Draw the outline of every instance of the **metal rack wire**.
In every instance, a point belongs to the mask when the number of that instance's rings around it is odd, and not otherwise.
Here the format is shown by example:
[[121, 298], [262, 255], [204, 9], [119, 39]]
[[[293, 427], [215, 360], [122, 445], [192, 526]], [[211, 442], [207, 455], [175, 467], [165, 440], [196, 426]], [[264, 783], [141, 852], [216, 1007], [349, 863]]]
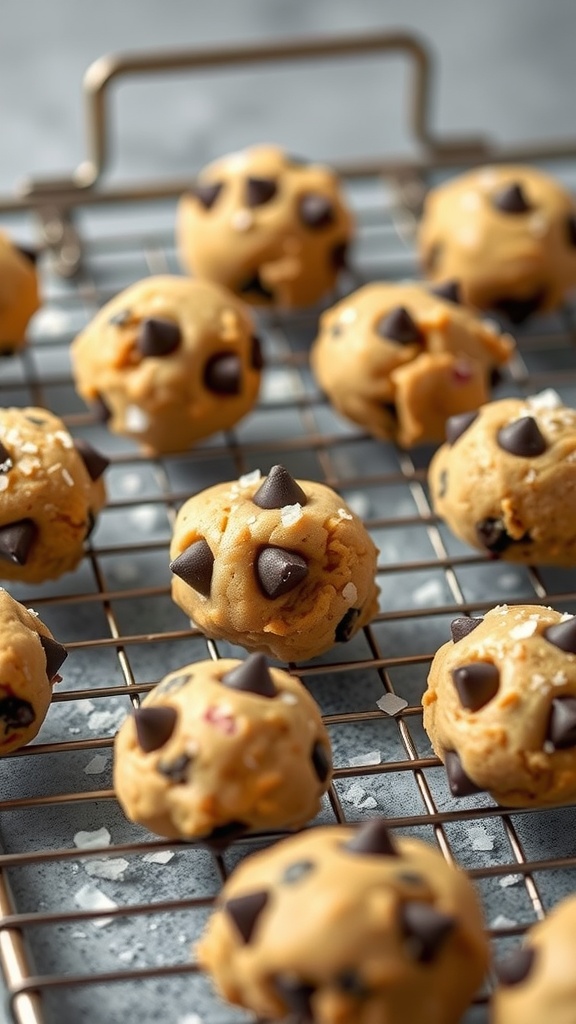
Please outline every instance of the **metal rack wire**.
[[[110, 786], [110, 752], [118, 720], [167, 671], [194, 659], [240, 653], [202, 637], [169, 602], [169, 534], [179, 503], [202, 487], [281, 460], [298, 476], [320, 479], [339, 491], [363, 516], [381, 551], [378, 572], [382, 595], [381, 613], [359, 638], [296, 670], [321, 705], [335, 751], [337, 770], [320, 821], [355, 821], [375, 813], [387, 813], [391, 827], [435, 841], [447, 858], [463, 863], [480, 888], [495, 944], [505, 945], [572, 888], [574, 809], [503, 812], [482, 795], [456, 803], [447, 791], [444, 775], [422, 729], [420, 699], [433, 650], [448, 637], [449, 619], [463, 612], [477, 613], [502, 601], [547, 603], [576, 612], [576, 580], [573, 573], [521, 568], [485, 560], [459, 545], [433, 515], [426, 487], [427, 449], [406, 453], [370, 439], [332, 413], [310, 379], [306, 352], [316, 324], [314, 314], [262, 317], [261, 330], [268, 355], [267, 384], [256, 412], [225, 437], [219, 436], [186, 455], [146, 460], [129, 442], [109, 436], [84, 410], [72, 387], [66, 349], [73, 334], [110, 295], [144, 274], [177, 270], [172, 236], [174, 184], [136, 197], [154, 212], [154, 227], [136, 231], [122, 223], [123, 205], [100, 224], [96, 196], [81, 191], [97, 182], [99, 171], [74, 194], [70, 183], [53, 199], [63, 231], [42, 263], [46, 303], [26, 353], [0, 365], [0, 404], [46, 404], [111, 457], [109, 501], [77, 572], [51, 586], [10, 588], [14, 595], [33, 605], [70, 652], [65, 675], [38, 740], [1, 761], [0, 954], [12, 1019], [19, 1024], [70, 1020], [144, 1022], [164, 1018], [220, 1024], [246, 1017], [219, 1004], [188, 955], [215, 894], [238, 858], [270, 837], [245, 838], [220, 856], [196, 845], [157, 840], [122, 818]], [[415, 212], [400, 201], [429, 168], [446, 162], [447, 149], [427, 139], [427, 157], [412, 166], [354, 167], [349, 186], [361, 228], [355, 264], [361, 277], [406, 276], [416, 269], [410, 241]], [[519, 353], [497, 393], [525, 394], [551, 386], [576, 404], [576, 311], [568, 308], [522, 332]], [[86, 850], [72, 844], [77, 830], [105, 825], [114, 839]], [[49, 206], [46, 182], [15, 203], [0, 203], [3, 212]], [[76, 896], [88, 884], [113, 899], [117, 906], [79, 907]], [[397, 693], [409, 702], [395, 716], [386, 716], [375, 703], [384, 692]], [[62, 243], [75, 238], [75, 276], [62, 279]], [[72, 215], [85, 199], [91, 204], [89, 225], [79, 234]], [[480, 996], [469, 1020], [485, 1019], [485, 996]], [[175, 854], [166, 864], [143, 857], [165, 851]], [[122, 858], [128, 865], [116, 876], [106, 869]], [[479, 146], [468, 148], [468, 160], [479, 158]], [[101, 755], [94, 777], [86, 769]], [[305, 57], [322, 56], [315, 43]]]

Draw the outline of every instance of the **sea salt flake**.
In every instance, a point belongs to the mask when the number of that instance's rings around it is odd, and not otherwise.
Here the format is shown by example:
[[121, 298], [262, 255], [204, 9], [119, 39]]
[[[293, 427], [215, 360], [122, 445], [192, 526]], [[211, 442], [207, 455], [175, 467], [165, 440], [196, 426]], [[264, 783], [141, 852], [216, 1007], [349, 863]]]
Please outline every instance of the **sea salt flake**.
[[346, 500], [349, 507], [359, 518], [367, 518], [370, 511], [370, 501], [366, 494], [359, 492], [349, 493]]
[[74, 939], [86, 939], [87, 937], [87, 933], [82, 931], [75, 931], [71, 933], [71, 937]]
[[254, 220], [253, 214], [247, 209], [238, 209], [233, 215], [230, 222], [233, 229], [239, 232], [244, 232], [248, 230], [253, 226]]
[[119, 487], [125, 495], [134, 495], [138, 493], [142, 490], [142, 478], [135, 472], [129, 472], [122, 475], [119, 482]]
[[352, 582], [348, 582], [345, 586], [342, 591], [342, 597], [347, 601], [352, 604], [357, 600], [358, 594], [356, 586]]
[[89, 699], [80, 699], [75, 702], [74, 705], [75, 710], [80, 712], [83, 714], [88, 714], [89, 712], [94, 710], [95, 706], [93, 702]]
[[298, 702], [297, 696], [290, 691], [283, 691], [280, 696], [280, 700], [284, 703], [288, 705], [296, 705]]
[[359, 809], [367, 810], [370, 809], [370, 810], [375, 809], [378, 805], [376, 799], [372, 796], [368, 795], [364, 801], [357, 805]]
[[467, 834], [471, 842], [473, 850], [480, 852], [492, 851], [494, 848], [494, 838], [484, 827], [479, 825], [466, 829]]
[[337, 514], [340, 519], [347, 520], [353, 520], [353, 515], [344, 508], [340, 508], [337, 510]]
[[30, 476], [34, 474], [35, 470], [39, 469], [41, 464], [39, 459], [32, 457], [26, 457], [20, 460], [18, 467], [23, 476]]
[[125, 410], [124, 423], [125, 429], [134, 433], [141, 433], [148, 429], [150, 422], [148, 415], [139, 407], [135, 405], [128, 405]]
[[574, 617], [572, 614], [565, 612], [561, 617], [560, 622], [562, 623], [566, 622], [570, 620]]
[[64, 467], [62, 469], [61, 475], [65, 482], [69, 487], [73, 487], [74, 483], [73, 479], [69, 471]]
[[100, 829], [92, 831], [80, 831], [75, 834], [73, 838], [74, 845], [78, 848], [83, 849], [90, 849], [110, 845], [111, 841], [111, 835], [109, 831], [106, 827], [101, 827]]
[[[82, 909], [88, 911], [112, 909], [117, 908], [118, 904], [105, 895], [100, 889], [88, 883], [75, 893], [74, 899], [75, 903]], [[104, 927], [111, 923], [114, 918], [108, 917], [102, 917], [93, 920], [91, 923], [96, 927]]]
[[104, 772], [109, 762], [109, 756], [101, 754], [96, 754], [86, 765], [84, 768], [84, 772], [89, 775], [96, 775]]
[[524, 481], [527, 485], [535, 482], [537, 478], [537, 472], [533, 469], [531, 469], [525, 474]]
[[352, 307], [348, 307], [342, 311], [339, 317], [339, 321], [343, 323], [353, 323], [357, 318], [357, 310]]
[[123, 950], [118, 953], [118, 959], [126, 963], [131, 963], [135, 956], [135, 952], [132, 950]]
[[124, 708], [119, 708], [114, 711], [102, 710], [104, 711], [94, 711], [91, 715], [88, 721], [88, 727], [90, 731], [104, 731], [113, 729], [117, 729], [126, 716], [126, 712]]
[[381, 754], [379, 750], [374, 750], [355, 756], [349, 758], [349, 765], [352, 767], [361, 767], [373, 765], [377, 765], [381, 763]]
[[358, 807], [360, 804], [368, 795], [366, 791], [359, 782], [354, 782], [344, 794], [343, 792], [343, 798], [346, 802]]
[[515, 927], [517, 923], [515, 920], [509, 918], [504, 915], [497, 915], [490, 923], [490, 928], [495, 929], [503, 929], [508, 928]]
[[523, 639], [534, 635], [537, 629], [537, 622], [532, 620], [527, 620], [511, 628], [510, 633], [510, 637], [514, 639]]
[[21, 452], [28, 454], [38, 454], [38, 446], [31, 442], [24, 442], [21, 446]]
[[554, 686], [560, 686], [566, 684], [567, 680], [566, 673], [560, 670], [554, 674], [551, 681]]
[[391, 693], [385, 693], [376, 703], [380, 710], [386, 714], [391, 716], [395, 716], [401, 711], [408, 706], [408, 702], [404, 699], [399, 697], [395, 694]]
[[5, 475], [1, 474], [3, 475], [0, 475], [0, 492], [1, 492], [8, 489], [9, 483], [9, 478]]
[[530, 396], [526, 399], [526, 403], [533, 411], [544, 410], [550, 410], [558, 408], [562, 405], [562, 401], [558, 393], [553, 388], [548, 388], [534, 395]]
[[283, 506], [280, 511], [281, 522], [284, 527], [288, 527], [297, 523], [303, 517], [303, 509], [301, 503], [293, 503], [295, 504]]
[[508, 874], [500, 878], [498, 884], [503, 888], [507, 888], [516, 885], [522, 881], [522, 874]]
[[204, 1024], [204, 1020], [199, 1015], [195, 1013], [190, 1013], [192, 1014], [187, 1014], [183, 1017], [178, 1019], [177, 1024]]
[[127, 518], [143, 532], [152, 532], [158, 521], [158, 508], [148, 505], [142, 505], [133, 509], [128, 513]]
[[106, 860], [95, 859], [88, 861], [84, 864], [84, 870], [90, 876], [113, 881], [121, 879], [130, 862], [123, 858], [112, 858]]
[[238, 479], [238, 484], [240, 488], [246, 488], [251, 486], [256, 483], [261, 479], [262, 475], [260, 469], [256, 469], [246, 474], [241, 475]]
[[143, 861], [147, 863], [159, 864], [164, 865], [168, 863], [173, 859], [174, 855], [172, 851], [167, 850], [163, 851], [157, 851], [145, 854], [143, 857]]
[[432, 579], [425, 582], [413, 592], [413, 599], [416, 605], [423, 606], [430, 605], [440, 602], [442, 597], [442, 587], [438, 580]]

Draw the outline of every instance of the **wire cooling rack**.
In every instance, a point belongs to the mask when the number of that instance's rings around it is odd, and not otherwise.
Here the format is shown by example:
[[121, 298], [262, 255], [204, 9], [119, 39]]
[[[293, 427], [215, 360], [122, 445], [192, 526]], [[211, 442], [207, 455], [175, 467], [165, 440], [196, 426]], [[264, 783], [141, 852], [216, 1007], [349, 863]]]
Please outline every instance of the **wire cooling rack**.
[[[450, 619], [462, 613], [478, 614], [497, 603], [539, 602], [576, 613], [576, 579], [573, 571], [541, 570], [486, 560], [458, 543], [433, 514], [426, 485], [427, 447], [408, 453], [373, 440], [335, 416], [317, 390], [308, 370], [307, 351], [316, 329], [316, 314], [259, 317], [267, 364], [260, 404], [234, 431], [213, 438], [187, 454], [146, 460], [129, 441], [111, 436], [86, 413], [71, 384], [68, 349], [72, 337], [110, 296], [144, 275], [178, 271], [173, 240], [174, 200], [155, 197], [171, 190], [160, 188], [143, 197], [115, 195], [108, 206], [80, 193], [59, 209], [60, 243], [41, 260], [45, 304], [35, 321], [28, 350], [0, 364], [0, 404], [46, 405], [112, 459], [107, 475], [109, 499], [77, 572], [43, 586], [10, 586], [12, 594], [34, 607], [70, 653], [39, 738], [0, 762], [0, 958], [7, 989], [6, 1016], [20, 1024], [50, 1022], [220, 1024], [251, 1019], [219, 1002], [189, 955], [215, 896], [236, 861], [271, 837], [245, 838], [220, 856], [198, 845], [161, 841], [123, 818], [110, 785], [113, 736], [123, 718], [166, 672], [203, 657], [242, 656], [240, 649], [206, 640], [171, 602], [168, 547], [176, 510], [186, 498], [207, 486], [281, 461], [295, 476], [320, 480], [335, 488], [363, 518], [379, 549], [380, 613], [356, 638], [296, 670], [321, 706], [334, 748], [336, 776], [317, 823], [357, 821], [385, 813], [394, 829], [436, 843], [444, 855], [466, 868], [478, 887], [497, 954], [574, 887], [574, 808], [502, 812], [484, 795], [454, 801], [422, 727], [420, 702], [432, 654], [449, 636]], [[418, 273], [411, 242], [426, 160], [411, 169], [356, 167], [347, 184], [360, 227], [350, 287], [370, 278], [402, 278]], [[554, 317], [537, 320], [518, 335], [519, 351], [496, 391], [498, 397], [555, 387], [568, 404], [576, 404], [576, 310], [567, 307]], [[39, 207], [44, 228], [55, 221], [44, 192], [12, 204], [13, 208]], [[375, 703], [386, 693], [398, 694], [408, 704], [395, 715], [384, 714]], [[486, 1020], [486, 993], [480, 994], [466, 1022]], [[61, 277], [68, 241], [76, 276]], [[93, 832], [94, 847], [77, 846], [80, 831]], [[442, 164], [441, 152], [428, 150], [428, 164]], [[398, 198], [417, 197], [410, 208]]]

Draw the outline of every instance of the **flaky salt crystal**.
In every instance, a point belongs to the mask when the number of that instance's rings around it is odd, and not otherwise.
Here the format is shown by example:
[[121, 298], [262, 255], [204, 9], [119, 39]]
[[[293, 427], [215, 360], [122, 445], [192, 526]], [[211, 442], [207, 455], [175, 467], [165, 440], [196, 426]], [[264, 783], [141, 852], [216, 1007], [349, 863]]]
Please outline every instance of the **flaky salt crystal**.
[[166, 850], [164, 851], [157, 851], [145, 854], [143, 857], [143, 861], [147, 863], [159, 864], [164, 865], [174, 858], [174, 854], [172, 851]]
[[562, 405], [562, 401], [558, 393], [553, 388], [548, 388], [534, 395], [529, 396], [526, 400], [526, 404], [534, 411], [543, 410], [550, 410], [558, 408]]
[[352, 582], [348, 582], [345, 586], [342, 591], [342, 596], [344, 599], [352, 604], [357, 600], [358, 594], [356, 586]]
[[284, 527], [288, 527], [297, 523], [303, 517], [303, 509], [301, 503], [293, 503], [295, 504], [283, 506], [280, 511], [281, 522]]
[[510, 633], [510, 637], [514, 639], [523, 639], [534, 635], [537, 629], [537, 622], [531, 620], [527, 620], [511, 628]]
[[84, 772], [89, 775], [95, 775], [104, 772], [109, 762], [108, 756], [100, 754], [96, 754], [86, 765], [84, 768]]
[[111, 835], [109, 831], [106, 827], [101, 827], [100, 829], [92, 831], [85, 831], [81, 830], [74, 835], [73, 840], [75, 846], [80, 849], [87, 849], [100, 847], [110, 845], [111, 841]]
[[243, 488], [251, 486], [256, 483], [260, 480], [262, 475], [260, 469], [256, 469], [246, 474], [242, 475], [238, 478], [238, 483], [239, 487]]
[[393, 716], [397, 714], [408, 706], [408, 702], [394, 694], [390, 693], [386, 693], [376, 702], [379, 709], [388, 715]]
[[121, 879], [130, 862], [123, 858], [111, 858], [103, 860], [95, 859], [88, 861], [84, 864], [84, 870], [90, 876], [114, 881]]
[[[75, 894], [74, 899], [75, 903], [82, 909], [88, 911], [112, 909], [117, 908], [118, 904], [113, 901], [97, 888], [92, 885], [88, 884], [83, 887]], [[93, 920], [91, 923], [96, 927], [104, 927], [112, 922], [113, 918], [109, 917], [102, 917]]]
[[127, 405], [125, 412], [124, 421], [125, 429], [134, 433], [141, 433], [148, 429], [150, 422], [148, 415], [139, 407], [135, 405]]
[[360, 767], [373, 765], [377, 765], [381, 763], [381, 754], [379, 750], [374, 750], [355, 756], [349, 758], [349, 765], [352, 767]]

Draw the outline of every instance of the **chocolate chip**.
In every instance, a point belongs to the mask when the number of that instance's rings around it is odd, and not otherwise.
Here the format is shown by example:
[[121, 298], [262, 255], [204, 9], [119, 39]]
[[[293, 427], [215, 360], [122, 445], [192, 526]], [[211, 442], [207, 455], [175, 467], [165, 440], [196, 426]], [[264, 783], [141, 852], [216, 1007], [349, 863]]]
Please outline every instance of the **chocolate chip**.
[[137, 338], [137, 347], [143, 357], [165, 357], [176, 351], [181, 344], [182, 338], [180, 327], [174, 321], [162, 318], [146, 318], [140, 325]]
[[476, 532], [479, 542], [489, 551], [496, 554], [504, 552], [510, 545], [514, 543], [513, 539], [509, 536], [501, 519], [494, 517], [486, 517], [476, 523]]
[[254, 334], [251, 339], [251, 355], [250, 360], [252, 368], [257, 371], [261, 371], [265, 365], [262, 350], [262, 346], [259, 338]]
[[400, 926], [405, 937], [408, 941], [411, 954], [419, 963], [427, 964], [434, 960], [450, 935], [454, 931], [456, 924], [456, 919], [437, 910], [428, 903], [420, 901], [411, 901], [403, 904], [400, 910]]
[[92, 481], [97, 481], [111, 462], [84, 439], [75, 439], [74, 446], [76, 450], [83, 460], [85, 467]]
[[428, 274], [432, 274], [437, 268], [443, 253], [443, 247], [441, 243], [434, 243], [424, 255], [423, 258], [423, 264], [425, 269]]
[[214, 562], [214, 556], [207, 542], [203, 538], [193, 543], [170, 563], [170, 570], [196, 591], [207, 598], [210, 594]]
[[447, 492], [448, 488], [448, 472], [446, 469], [442, 469], [439, 475], [438, 487], [437, 498], [444, 498]]
[[460, 284], [457, 280], [453, 279], [438, 284], [430, 288], [431, 293], [440, 298], [455, 304], [461, 304], [462, 300], [461, 295], [461, 288]]
[[545, 290], [541, 290], [525, 298], [503, 297], [497, 298], [491, 302], [491, 307], [502, 313], [515, 325], [520, 325], [539, 309], [545, 300], [546, 294]]
[[26, 564], [33, 544], [38, 534], [38, 528], [32, 519], [24, 519], [19, 521], [0, 526], [0, 559], [22, 566]]
[[273, 300], [274, 296], [273, 292], [264, 285], [257, 270], [254, 274], [239, 285], [238, 290], [241, 294], [250, 295], [268, 300]]
[[233, 841], [242, 837], [247, 833], [248, 827], [246, 823], [238, 820], [233, 820], [216, 827], [202, 839], [203, 844], [216, 852], [224, 851]]
[[368, 989], [366, 985], [354, 969], [350, 968], [344, 970], [339, 973], [336, 979], [336, 985], [344, 992], [348, 995], [359, 999], [364, 998], [368, 995]]
[[502, 961], [494, 965], [495, 973], [501, 985], [508, 986], [514, 986], [524, 981], [532, 971], [536, 955], [536, 949], [526, 946], [516, 950]]
[[252, 208], [264, 205], [273, 199], [277, 192], [277, 184], [275, 179], [255, 177], [248, 177], [246, 184], [246, 202], [247, 206]]
[[483, 620], [483, 618], [473, 618], [466, 616], [460, 616], [451, 621], [451, 634], [453, 642], [456, 643], [471, 633]]
[[330, 251], [330, 265], [336, 270], [343, 270], [348, 268], [348, 256], [349, 246], [347, 242], [340, 242], [333, 245]]
[[109, 319], [108, 323], [115, 326], [124, 326], [128, 323], [133, 319], [133, 315], [131, 310], [127, 309], [123, 309], [118, 312], [111, 317]]
[[514, 182], [504, 187], [492, 196], [492, 204], [499, 210], [505, 213], [514, 214], [523, 214], [532, 209], [532, 205], [528, 200], [520, 183]]
[[178, 712], [171, 706], [159, 707], [144, 707], [134, 711], [133, 716], [139, 745], [144, 753], [152, 752], [162, 747], [171, 737], [177, 722]]
[[16, 245], [15, 247], [17, 251], [35, 266], [37, 263], [39, 256], [39, 251], [36, 249], [20, 245]]
[[568, 653], [572, 654], [576, 654], [576, 616], [575, 616], [551, 626], [544, 630], [543, 635], [548, 642]]
[[217, 353], [208, 360], [204, 372], [204, 383], [209, 390], [217, 394], [230, 395], [237, 395], [241, 392], [242, 374], [242, 366], [240, 358], [237, 354], [229, 353]]
[[376, 332], [383, 337], [397, 342], [401, 344], [422, 344], [424, 339], [418, 327], [404, 306], [399, 306], [394, 308], [386, 315], [379, 320], [375, 327]]
[[6, 473], [13, 467], [13, 463], [9, 453], [5, 447], [0, 441], [0, 473]]
[[281, 881], [286, 884], [293, 884], [299, 881], [308, 875], [311, 871], [315, 869], [315, 863], [309, 860], [304, 860], [302, 861], [296, 862], [286, 868], [282, 876]]
[[376, 818], [370, 820], [358, 828], [353, 837], [345, 844], [345, 848], [351, 852], [369, 855], [399, 856], [398, 851], [391, 837], [390, 833], [384, 820]]
[[450, 416], [446, 422], [446, 426], [445, 430], [447, 443], [452, 445], [465, 433], [478, 417], [478, 411], [472, 411]]
[[90, 405], [94, 415], [97, 420], [103, 423], [108, 422], [112, 417], [112, 413], [101, 396], [97, 395], [91, 400]]
[[495, 388], [502, 382], [504, 378], [502, 372], [497, 368], [491, 368], [489, 378], [491, 388]]
[[324, 783], [330, 774], [331, 766], [331, 759], [327, 753], [324, 746], [320, 742], [316, 742], [312, 748], [311, 759], [317, 776], [320, 782]]
[[289, 473], [283, 465], [274, 465], [252, 499], [253, 503], [264, 509], [280, 509], [286, 506], [298, 503], [303, 506], [307, 504], [307, 497], [304, 491]]
[[305, 226], [314, 229], [321, 229], [327, 227], [333, 223], [335, 218], [333, 206], [330, 200], [326, 197], [320, 194], [314, 193], [306, 193], [299, 199], [298, 210], [301, 219]]
[[445, 751], [444, 760], [445, 768], [450, 790], [453, 796], [458, 797], [463, 797], [483, 791], [468, 777], [463, 768], [458, 754], [454, 751]]
[[52, 680], [57, 674], [68, 655], [66, 648], [55, 640], [53, 638], [38, 634], [41, 645], [44, 650], [46, 658], [46, 671], [48, 680]]
[[260, 653], [253, 653], [243, 662], [222, 677], [220, 681], [224, 685], [232, 689], [251, 693], [266, 698], [273, 698], [277, 696], [278, 691], [273, 681], [265, 656]]
[[33, 707], [29, 702], [17, 697], [5, 697], [0, 699], [0, 720], [3, 721], [5, 734], [11, 730], [25, 727], [34, 722], [36, 716]]
[[306, 561], [297, 553], [278, 547], [269, 546], [262, 549], [257, 557], [256, 568], [257, 579], [265, 595], [273, 600], [291, 591], [303, 581], [308, 573], [308, 566]]
[[568, 242], [571, 247], [576, 247], [576, 214], [570, 214], [567, 219], [567, 224]]
[[551, 703], [550, 714], [547, 732], [547, 739], [553, 746], [555, 750], [572, 748], [576, 746], [576, 696], [564, 695], [554, 698]]
[[0, 358], [7, 358], [11, 357], [15, 355], [16, 349], [15, 347], [6, 345], [5, 343], [0, 343]]
[[497, 434], [497, 442], [499, 447], [513, 455], [524, 458], [536, 457], [546, 452], [547, 444], [541, 432], [535, 419], [529, 415], [518, 419], [500, 429]]
[[224, 903], [224, 910], [232, 920], [244, 943], [250, 943], [259, 918], [269, 899], [267, 891], [259, 891], [243, 896], [234, 898]]
[[360, 615], [360, 609], [354, 608], [350, 608], [346, 612], [336, 627], [335, 636], [335, 642], [348, 642], [354, 634], [356, 622]]
[[500, 678], [498, 668], [492, 663], [478, 661], [453, 669], [451, 675], [462, 706], [467, 709], [474, 712], [485, 706], [488, 702], [492, 700], [498, 691]]
[[168, 778], [176, 784], [185, 784], [188, 780], [188, 768], [193, 759], [184, 753], [170, 762], [160, 761], [157, 766], [157, 771]]
[[316, 990], [315, 986], [304, 982], [291, 975], [283, 975], [274, 976], [274, 985], [279, 995], [283, 1000], [290, 1012], [300, 1018], [299, 1024], [306, 1024], [314, 1019], [311, 1004], [311, 1000]]
[[198, 183], [191, 189], [191, 193], [201, 204], [207, 210], [211, 209], [218, 197], [223, 187], [223, 182], [214, 182], [216, 183], [204, 184]]

